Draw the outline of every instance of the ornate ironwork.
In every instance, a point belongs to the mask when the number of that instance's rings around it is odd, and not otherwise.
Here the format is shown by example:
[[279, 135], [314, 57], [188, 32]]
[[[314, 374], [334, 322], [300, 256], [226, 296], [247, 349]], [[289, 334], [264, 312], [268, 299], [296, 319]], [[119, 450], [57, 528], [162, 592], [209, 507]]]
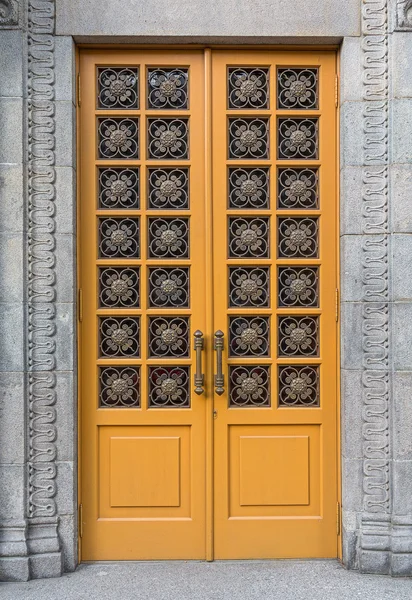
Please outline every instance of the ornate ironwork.
[[156, 159], [187, 159], [189, 156], [189, 120], [186, 118], [161, 118], [157, 119], [148, 119], [148, 152], [149, 158]]
[[296, 168], [292, 169], [289, 168], [285, 169], [279, 169], [278, 174], [278, 208], [283, 209], [319, 209], [318, 173], [318, 169], [300, 169]]
[[287, 316], [283, 317], [279, 317], [279, 327], [278, 331], [279, 345], [279, 356], [318, 356], [319, 352], [319, 332], [318, 317], [314, 316], [306, 316], [302, 317], [296, 316]]
[[238, 217], [234, 218], [229, 218], [229, 258], [235, 258], [239, 257], [246, 258], [265, 258], [269, 257], [269, 218], [245, 217]]
[[148, 70], [148, 107], [152, 109], [184, 109], [188, 108], [188, 69], [182, 68], [157, 68]]
[[164, 366], [160, 367], [149, 367], [149, 408], [159, 407], [168, 408], [186, 408], [190, 407], [190, 395], [189, 384], [190, 380], [189, 371], [189, 367], [181, 367], [173, 366], [167, 367]]
[[99, 171], [99, 208], [104, 209], [139, 209], [139, 168], [101, 168]]
[[229, 366], [229, 406], [234, 407], [251, 407], [270, 406], [270, 372], [269, 367], [261, 366]]
[[291, 118], [284, 119], [280, 118], [278, 122], [278, 159], [318, 159], [318, 118], [307, 119]]
[[314, 109], [318, 108], [318, 68], [280, 68], [278, 71], [278, 108], [283, 109]]
[[189, 307], [189, 268], [181, 267], [160, 267], [156, 268], [149, 268], [149, 307], [162, 307], [185, 308]]
[[270, 322], [268, 317], [252, 316], [239, 316], [234, 317], [230, 317], [229, 332], [229, 355], [235, 357], [240, 356], [244, 357], [269, 356], [269, 348]]
[[284, 366], [279, 367], [279, 406], [319, 406], [320, 402], [319, 387], [319, 367], [306, 365], [304, 366]]
[[264, 109], [269, 107], [269, 68], [245, 67], [237, 67], [235, 68], [229, 68], [228, 72], [229, 92], [229, 109], [257, 108]]
[[140, 254], [139, 225], [139, 218], [99, 218], [99, 256], [103, 258], [113, 258], [117, 257], [132, 258], [138, 258]]
[[186, 317], [158, 317], [149, 318], [149, 355], [152, 357], [189, 357], [190, 349], [189, 336], [190, 332], [189, 325], [189, 319]]
[[229, 267], [229, 306], [234, 307], [257, 307], [255, 306], [265, 307], [269, 306], [269, 285], [270, 279], [269, 274], [270, 272], [268, 267]]
[[266, 209], [270, 207], [269, 169], [263, 168], [253, 168], [244, 167], [240, 168], [229, 168], [229, 209]]
[[279, 267], [278, 287], [279, 301], [279, 306], [313, 306], [318, 306], [319, 299], [318, 288], [318, 267]]
[[148, 205], [150, 209], [189, 209], [189, 169], [185, 168], [162, 168], [160, 169], [149, 169], [148, 194]]
[[100, 320], [100, 352], [102, 356], [119, 357], [138, 357], [140, 354], [140, 322], [139, 318], [123, 317], [125, 318], [102, 317]]
[[109, 67], [98, 69], [98, 108], [115, 109], [136, 109], [139, 107], [138, 96], [138, 88], [139, 74], [137, 68]]
[[99, 378], [100, 382], [99, 403], [100, 407], [113, 408], [140, 408], [140, 367], [106, 367], [100, 369], [100, 374]]
[[138, 119], [124, 118], [102, 118], [98, 120], [98, 157], [105, 159], [126, 159], [139, 157], [139, 123]]
[[296, 258], [300, 257], [304, 258], [319, 257], [318, 222], [318, 218], [278, 218], [278, 257]]
[[183, 218], [162, 218], [149, 218], [148, 222], [149, 238], [149, 258], [189, 258], [189, 219]]
[[248, 118], [229, 118], [229, 145], [228, 156], [232, 159], [262, 159], [269, 158], [269, 119], [261, 118]]
[[107, 267], [99, 269], [99, 291], [100, 307], [123, 307], [128, 308], [139, 307], [140, 303], [140, 283], [139, 268], [122, 268]]

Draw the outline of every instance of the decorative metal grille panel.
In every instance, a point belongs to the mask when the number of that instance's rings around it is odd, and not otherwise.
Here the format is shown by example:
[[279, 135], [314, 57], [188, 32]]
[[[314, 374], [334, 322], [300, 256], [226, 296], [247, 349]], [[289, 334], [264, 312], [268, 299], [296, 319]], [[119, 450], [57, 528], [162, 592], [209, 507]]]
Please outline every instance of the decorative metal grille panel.
[[237, 67], [235, 68], [229, 68], [228, 72], [229, 90], [229, 109], [265, 109], [269, 107], [269, 68], [245, 67]]
[[130, 159], [139, 157], [139, 123], [138, 119], [124, 118], [115, 118], [102, 118], [98, 119], [98, 158], [105, 159]]
[[279, 118], [278, 123], [278, 159], [318, 159], [318, 118], [307, 119], [291, 118]]
[[320, 406], [319, 381], [319, 366], [284, 366], [279, 367], [279, 406]]
[[266, 209], [270, 207], [269, 169], [265, 168], [253, 168], [244, 167], [240, 168], [229, 168], [229, 209]]
[[148, 107], [151, 109], [184, 109], [188, 108], [188, 80], [189, 78], [188, 69], [180, 68], [160, 68], [149, 68], [147, 77], [148, 85]]
[[140, 255], [140, 243], [139, 218], [113, 218], [99, 218], [99, 256], [102, 258], [138, 258]]
[[160, 118], [156, 119], [148, 119], [148, 157], [152, 159], [185, 159], [189, 158], [189, 120], [186, 118]]
[[319, 256], [318, 223], [318, 218], [306, 217], [308, 218], [278, 218], [278, 256], [288, 258], [310, 258]]
[[280, 68], [278, 71], [278, 108], [283, 109], [318, 109], [318, 69], [314, 68], [311, 69], [307, 68]]
[[269, 285], [270, 281], [269, 274], [269, 268], [263, 267], [229, 267], [229, 306], [238, 307], [265, 307], [269, 306]]
[[310, 169], [288, 168], [286, 169], [279, 169], [278, 174], [278, 209], [319, 209], [318, 173], [317, 169]]
[[139, 168], [99, 168], [99, 209], [139, 209]]
[[318, 267], [279, 267], [278, 285], [279, 303], [279, 307], [288, 306], [318, 306], [319, 299], [318, 284]]
[[269, 218], [245, 217], [238, 217], [234, 218], [229, 218], [229, 258], [235, 258], [239, 257], [246, 258], [265, 258], [269, 257]]
[[270, 322], [268, 317], [254, 316], [238, 316], [229, 318], [229, 356], [234, 357], [240, 356], [244, 357], [269, 356], [269, 342], [270, 330], [269, 328]]
[[109, 67], [98, 68], [98, 108], [105, 109], [137, 109], [139, 105], [138, 91], [139, 73], [137, 68]]
[[263, 118], [248, 118], [229, 118], [229, 152], [228, 154], [230, 159], [264, 159], [269, 158], [269, 119]]
[[99, 293], [100, 307], [105, 308], [116, 308], [120, 307], [129, 308], [135, 308], [140, 306], [140, 273], [139, 268], [122, 268], [107, 267], [99, 269]]
[[229, 407], [245, 407], [270, 406], [270, 372], [269, 367], [261, 366], [229, 366]]
[[189, 319], [186, 317], [160, 317], [154, 317], [149, 319], [149, 356], [154, 357], [189, 357], [190, 347], [189, 339], [190, 339]]
[[126, 317], [122, 318], [102, 317], [99, 322], [100, 328], [100, 353], [102, 357], [140, 357], [140, 321], [138, 317]]
[[302, 317], [295, 315], [296, 316], [292, 316], [279, 317], [279, 331], [278, 336], [279, 352], [279, 356], [319, 356], [319, 318], [315, 316], [306, 316]]
[[157, 367], [149, 367], [149, 408], [190, 408], [190, 380], [189, 367], [167, 366], [161, 366]]
[[149, 240], [149, 258], [189, 258], [189, 219], [183, 218], [175, 218], [159, 217], [157, 218], [149, 218], [148, 222]]
[[99, 369], [99, 379], [100, 383], [99, 400], [99, 406], [102, 408], [140, 408], [140, 367], [107, 367]]
[[185, 308], [189, 307], [190, 290], [189, 285], [189, 268], [185, 267], [161, 267], [157, 268], [149, 268], [149, 306], [156, 308], [170, 307], [179, 308]]
[[176, 209], [189, 209], [189, 169], [185, 168], [160, 168], [158, 169], [149, 169], [148, 194], [148, 207], [151, 209], [161, 209], [165, 210]]

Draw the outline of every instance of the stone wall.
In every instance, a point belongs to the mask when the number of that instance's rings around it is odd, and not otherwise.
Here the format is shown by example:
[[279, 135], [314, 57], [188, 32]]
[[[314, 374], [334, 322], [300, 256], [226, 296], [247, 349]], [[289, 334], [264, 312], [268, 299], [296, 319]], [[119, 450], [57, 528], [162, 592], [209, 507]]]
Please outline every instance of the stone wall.
[[0, 342], [0, 579], [15, 580], [52, 576], [74, 569], [77, 563], [77, 414], [76, 381], [75, 100], [74, 42], [160, 42], [341, 44], [341, 334], [343, 559], [346, 566], [366, 572], [412, 575], [412, 237], [411, 185], [412, 181], [412, 79], [412, 0], [346, 0], [344, 10], [339, 0], [298, 0], [290, 13], [290, 3], [279, 0], [187, 2], [96, 0], [1, 0], [0, 9], [0, 316], [3, 327]]

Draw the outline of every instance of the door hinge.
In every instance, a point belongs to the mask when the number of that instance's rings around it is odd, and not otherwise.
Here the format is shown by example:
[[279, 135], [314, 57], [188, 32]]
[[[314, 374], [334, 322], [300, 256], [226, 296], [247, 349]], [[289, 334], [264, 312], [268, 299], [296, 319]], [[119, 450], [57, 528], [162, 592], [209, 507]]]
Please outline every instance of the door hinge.
[[335, 317], [337, 323], [339, 320], [339, 290], [340, 289], [336, 288], [335, 295]]
[[341, 532], [341, 507], [339, 501], [337, 504], [337, 524], [336, 522], [337, 528], [337, 535], [339, 536]]
[[81, 287], [78, 291], [78, 318], [79, 322], [82, 322], [83, 318], [83, 295]]
[[77, 101], [79, 108], [81, 105], [81, 83], [80, 72], [78, 73], [77, 82]]
[[78, 521], [79, 519], [78, 526], [78, 534], [81, 539], [83, 536], [83, 506], [81, 503], [78, 508]]
[[337, 108], [339, 105], [339, 76], [337, 73], [335, 76], [335, 107]]

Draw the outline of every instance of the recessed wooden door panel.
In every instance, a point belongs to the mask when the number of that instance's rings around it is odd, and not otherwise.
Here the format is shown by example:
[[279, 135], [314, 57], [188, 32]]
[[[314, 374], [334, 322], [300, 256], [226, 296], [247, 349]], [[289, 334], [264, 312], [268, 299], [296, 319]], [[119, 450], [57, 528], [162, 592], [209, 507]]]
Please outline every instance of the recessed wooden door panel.
[[335, 318], [337, 278], [335, 53], [325, 51], [213, 50], [81, 50], [79, 265], [82, 317], [80, 327], [82, 560], [331, 557], [337, 556], [337, 326]]

